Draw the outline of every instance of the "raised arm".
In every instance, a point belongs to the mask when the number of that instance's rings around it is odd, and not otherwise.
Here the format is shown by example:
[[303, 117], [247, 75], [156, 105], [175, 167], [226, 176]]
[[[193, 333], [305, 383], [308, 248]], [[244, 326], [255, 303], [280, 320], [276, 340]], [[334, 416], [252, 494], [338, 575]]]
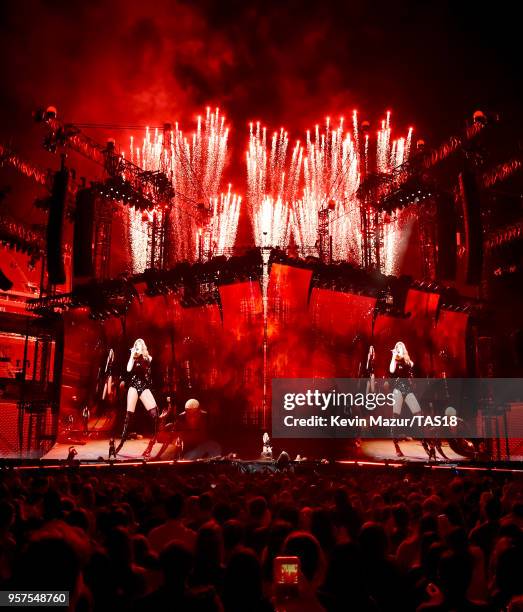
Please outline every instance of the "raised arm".
[[389, 367], [389, 370], [391, 374], [394, 374], [396, 369], [396, 355], [394, 351], [393, 353]]
[[134, 364], [134, 358], [133, 353], [134, 355], [134, 349], [131, 349], [131, 353], [127, 364], [127, 372], [131, 372], [132, 369]]

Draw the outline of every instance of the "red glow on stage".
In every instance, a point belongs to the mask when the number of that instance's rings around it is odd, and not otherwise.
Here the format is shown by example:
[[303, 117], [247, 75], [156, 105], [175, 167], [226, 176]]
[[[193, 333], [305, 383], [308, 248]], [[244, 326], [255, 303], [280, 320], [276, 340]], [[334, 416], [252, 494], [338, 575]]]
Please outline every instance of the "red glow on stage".
[[349, 374], [357, 376], [362, 362], [364, 362], [371, 342], [371, 330], [376, 298], [323, 289], [314, 288], [311, 293], [310, 307], [316, 340], [313, 359], [313, 377], [345, 377]]
[[436, 358], [436, 365], [437, 371], [445, 372], [448, 377], [465, 375], [467, 370], [466, 347], [467, 328], [469, 323], [469, 315], [466, 313], [441, 310], [439, 314], [437, 325], [434, 331], [433, 340]]
[[309, 288], [312, 277], [312, 270], [277, 264], [272, 264], [268, 288], [267, 334], [268, 342], [268, 372], [269, 380], [276, 377], [306, 377], [310, 367], [308, 355], [310, 351], [310, 319], [308, 307]]

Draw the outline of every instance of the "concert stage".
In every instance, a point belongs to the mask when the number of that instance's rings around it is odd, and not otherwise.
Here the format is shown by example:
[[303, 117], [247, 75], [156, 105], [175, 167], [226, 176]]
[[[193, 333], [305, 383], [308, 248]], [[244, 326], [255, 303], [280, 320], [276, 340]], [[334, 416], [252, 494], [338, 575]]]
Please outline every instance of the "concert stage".
[[[89, 461], [108, 460], [109, 446], [109, 438], [99, 437], [88, 438], [58, 442], [42, 457], [42, 461], [60, 461], [66, 459], [70, 448], [74, 447], [77, 452], [75, 459], [79, 461]], [[141, 437], [128, 439], [122, 449], [117, 455], [116, 461], [143, 460], [143, 455], [149, 444], [150, 437]], [[153, 461], [163, 460], [170, 461], [182, 458], [179, 450], [171, 438], [164, 440], [160, 437], [151, 450], [148, 460]], [[183, 453], [183, 458], [189, 460], [219, 457], [222, 452], [220, 445], [210, 439]], [[117, 437], [114, 444], [118, 445], [119, 439]]]
[[[347, 454], [346, 461], [417, 463], [428, 463], [428, 456], [419, 440], [405, 440], [400, 442], [400, 447], [405, 457], [397, 457], [392, 440], [376, 440], [363, 440], [358, 450]], [[80, 462], [108, 461], [109, 439], [93, 439], [81, 444], [57, 443], [40, 460], [45, 461], [63, 461], [67, 459], [69, 449], [72, 445], [77, 451], [76, 460]], [[149, 438], [128, 440], [115, 461], [124, 462], [143, 459], [143, 454], [149, 442]], [[178, 459], [177, 450], [173, 443], [163, 443], [157, 442], [153, 448], [149, 461], [174, 461]], [[220, 447], [215, 443], [210, 442], [203, 446], [200, 453], [189, 452], [184, 455], [184, 460], [189, 461], [200, 459], [212, 459], [220, 456]], [[472, 460], [455, 453], [444, 440], [442, 446], [446, 459], [438, 453], [436, 464], [470, 464]], [[255, 453], [242, 453], [242, 458], [246, 461], [256, 461], [260, 458]], [[308, 459], [314, 461], [332, 458], [326, 457], [314, 457], [309, 454]], [[523, 456], [511, 457], [512, 461], [523, 462]]]
[[[408, 440], [400, 442], [400, 447], [405, 457], [398, 458], [395, 451], [393, 441], [389, 439], [385, 440], [373, 440], [362, 440], [361, 450], [363, 455], [370, 460], [383, 461], [388, 461], [392, 460], [410, 462], [427, 462], [427, 455], [420, 441], [416, 440]], [[437, 462], [459, 463], [468, 461], [468, 459], [454, 452], [444, 440], [442, 447], [445, 454], [448, 459], [446, 460], [438, 454], [437, 457]]]
[[[79, 454], [75, 458], [80, 461], [96, 461], [101, 458], [108, 460], [109, 439], [94, 439], [80, 445], [74, 445], [66, 443], [56, 443], [47, 454], [41, 458], [45, 461], [49, 460], [53, 461], [66, 459], [70, 447], [74, 446]], [[149, 438], [141, 438], [143, 439], [128, 440], [125, 445], [117, 456], [117, 461], [126, 461], [136, 459], [142, 459], [142, 456], [147, 447], [149, 442]], [[173, 444], [168, 444], [156, 443], [151, 453], [151, 460], [159, 459], [170, 460], [175, 459], [175, 448]]]
[[[512, 177], [523, 164], [513, 158], [513, 133], [497, 114], [476, 111], [457, 132], [430, 146], [393, 126], [389, 111], [375, 129], [354, 110], [351, 122], [327, 121], [289, 139], [285, 130], [269, 144], [265, 127], [258, 123], [243, 135], [248, 145], [247, 165], [237, 177], [242, 190], [221, 184], [222, 161], [227, 159], [227, 125], [221, 112], [208, 110], [197, 123], [190, 142], [178, 126], [126, 135], [107, 146], [49, 106], [35, 109], [34, 116], [43, 131], [46, 150], [63, 152], [61, 167], [47, 177], [6, 147], [1, 160], [50, 189], [37, 208], [48, 209], [45, 234], [13, 221], [0, 224], [14, 277], [0, 284], [0, 457], [33, 457], [63, 461], [74, 444], [81, 462], [108, 457], [109, 437], [137, 433], [145, 437], [128, 441], [117, 460], [141, 459], [152, 431], [162, 432], [161, 414], [186, 449], [212, 438], [223, 448], [206, 448], [198, 457], [234, 454], [248, 459], [260, 454], [264, 432], [275, 438], [274, 457], [284, 450], [292, 457], [397, 461], [395, 445], [381, 437], [412, 437], [401, 444], [404, 462], [427, 462], [427, 451], [411, 438], [465, 439], [462, 455], [449, 449], [436, 460], [462, 463], [474, 459], [521, 460], [523, 431], [523, 331], [520, 324], [521, 219], [505, 216], [514, 206], [509, 198], [502, 205], [491, 188]], [[103, 166], [106, 177], [87, 188], [88, 178], [76, 181], [78, 160], [67, 150]], [[418, 430], [403, 422], [395, 432], [373, 419], [420, 414], [431, 421]], [[168, 437], [157, 444], [148, 459], [174, 460], [178, 453]], [[201, 151], [214, 151], [190, 177], [179, 146], [193, 159], [202, 159]], [[295, 402], [285, 397], [320, 393], [331, 400], [324, 405]], [[365, 398], [341, 409], [337, 396]], [[370, 421], [340, 424], [328, 419], [347, 416]], [[463, 162], [473, 149], [478, 151], [477, 169]], [[201, 417], [189, 416], [190, 406], [201, 406]], [[213, 190], [200, 188], [216, 172]], [[496, 156], [479, 163], [479, 150]], [[144, 136], [144, 148], [127, 147]], [[92, 437], [71, 436], [88, 430]]]

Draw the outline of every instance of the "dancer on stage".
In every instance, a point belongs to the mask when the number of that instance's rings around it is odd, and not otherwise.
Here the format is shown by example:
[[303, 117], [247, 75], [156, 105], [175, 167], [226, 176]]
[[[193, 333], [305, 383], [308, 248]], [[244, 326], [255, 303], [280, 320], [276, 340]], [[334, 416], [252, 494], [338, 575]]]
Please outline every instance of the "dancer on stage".
[[90, 414], [89, 406], [86, 404], [83, 409], [82, 411], [83, 431], [84, 435], [88, 435], [88, 429]]
[[103, 375], [104, 376], [104, 380], [102, 392], [102, 400], [105, 400], [107, 396], [110, 400], [112, 398], [114, 389], [113, 380], [114, 353], [114, 352], [110, 347]]
[[273, 454], [272, 447], [269, 435], [266, 431], [262, 438], [262, 442], [263, 442], [261, 455], [262, 459], [271, 459], [273, 458]]
[[[413, 375], [414, 362], [411, 359], [404, 343], [399, 340], [392, 351], [392, 356], [389, 368], [390, 374], [395, 376], [393, 383], [393, 392], [394, 398], [393, 413], [395, 417], [399, 417], [401, 412], [404, 401], [413, 415], [421, 413], [421, 408], [412, 388], [411, 379]], [[393, 438], [396, 453], [399, 458], [404, 456], [399, 445], [397, 438]]]
[[375, 360], [375, 352], [374, 347], [375, 346], [371, 345], [368, 352], [365, 373], [367, 379], [366, 388], [366, 395], [375, 392], [375, 366], [374, 368]]
[[114, 438], [112, 437], [109, 442], [109, 447], [108, 460], [111, 460], [111, 458], [116, 459], [116, 455], [115, 442]]
[[153, 420], [154, 426], [154, 433], [143, 455], [145, 457], [149, 456], [156, 441], [158, 433], [159, 421], [159, 411], [155, 400], [151, 391], [152, 382], [151, 373], [151, 364], [152, 358], [143, 339], [137, 339], [130, 351], [130, 357], [127, 366], [127, 371], [131, 376], [127, 396], [127, 406], [124, 426], [120, 442], [116, 450], [116, 454], [121, 450], [128, 436], [130, 425], [139, 398]]

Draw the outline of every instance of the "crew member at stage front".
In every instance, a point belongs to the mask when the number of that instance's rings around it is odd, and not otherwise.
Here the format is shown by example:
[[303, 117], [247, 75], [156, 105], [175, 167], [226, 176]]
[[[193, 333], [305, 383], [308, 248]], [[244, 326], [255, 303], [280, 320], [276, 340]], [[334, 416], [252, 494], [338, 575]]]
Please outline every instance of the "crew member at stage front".
[[101, 399], [104, 400], [107, 398], [112, 399], [114, 391], [113, 377], [114, 357], [114, 352], [112, 348], [110, 348], [108, 354], [103, 375], [103, 384], [102, 395]]
[[[394, 375], [393, 386], [393, 394], [394, 398], [393, 411], [394, 417], [400, 417], [403, 403], [407, 405], [413, 415], [421, 414], [421, 408], [417, 399], [413, 392], [411, 380], [413, 376], [414, 363], [411, 359], [404, 343], [399, 340], [392, 351], [392, 356], [389, 368], [390, 375]], [[393, 438], [396, 453], [398, 457], [403, 457], [404, 455], [399, 446], [398, 439]]]
[[83, 409], [82, 411], [83, 431], [84, 435], [88, 435], [88, 428], [90, 415], [90, 411], [88, 405], [86, 404]]
[[367, 379], [366, 388], [366, 395], [375, 392], [375, 352], [374, 347], [375, 346], [371, 345], [368, 352], [366, 364], [365, 373]]
[[135, 411], [138, 400], [139, 398], [153, 420], [154, 428], [153, 436], [143, 454], [144, 457], [149, 457], [157, 438], [159, 425], [159, 413], [157, 405], [151, 390], [152, 383], [151, 370], [151, 364], [152, 358], [143, 339], [137, 339], [130, 351], [131, 352], [127, 366], [127, 371], [131, 376], [127, 396], [127, 406], [124, 426], [120, 442], [116, 450], [116, 454], [121, 450], [128, 436], [131, 421]]

